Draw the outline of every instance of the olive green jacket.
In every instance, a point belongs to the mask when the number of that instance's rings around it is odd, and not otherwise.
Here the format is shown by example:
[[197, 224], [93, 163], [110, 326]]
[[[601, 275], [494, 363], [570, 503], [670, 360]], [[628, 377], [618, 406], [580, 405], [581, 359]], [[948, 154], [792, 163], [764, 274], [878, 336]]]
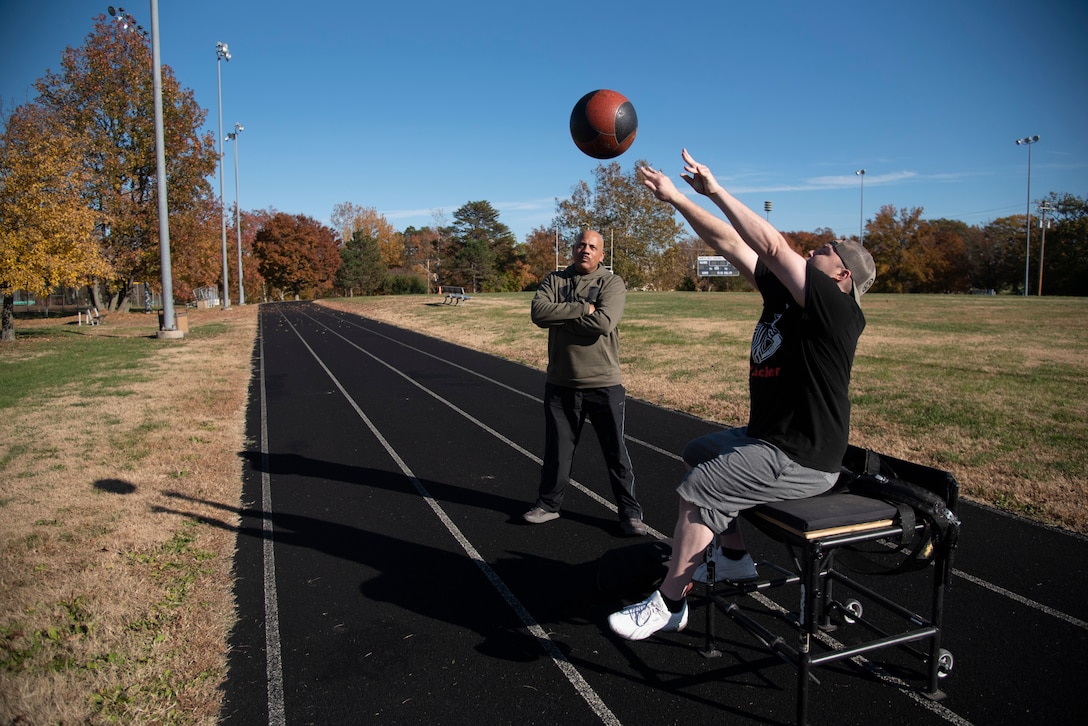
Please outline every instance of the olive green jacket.
[[[626, 293], [625, 282], [602, 265], [595, 271], [581, 276], [572, 266], [548, 275], [541, 284], [532, 301], [531, 316], [533, 323], [548, 330], [548, 356], [547, 381], [552, 384], [577, 389], [608, 387], [621, 384], [618, 325], [623, 315]], [[596, 308], [590, 313], [591, 302]]]

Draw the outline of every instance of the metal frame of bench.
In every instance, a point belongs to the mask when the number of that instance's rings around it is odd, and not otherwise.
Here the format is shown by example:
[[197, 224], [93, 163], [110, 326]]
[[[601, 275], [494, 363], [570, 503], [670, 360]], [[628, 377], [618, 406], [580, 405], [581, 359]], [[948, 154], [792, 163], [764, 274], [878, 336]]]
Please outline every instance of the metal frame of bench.
[[84, 314], [81, 310], [77, 310], [78, 324], [81, 326], [85, 324], [91, 326], [99, 325], [105, 322], [105, 314], [100, 313], [97, 308], [86, 308], [85, 318], [86, 322], [84, 324]]
[[[706, 609], [706, 639], [702, 655], [709, 657], [720, 656], [713, 642], [714, 611], [719, 610], [758, 639], [767, 650], [796, 668], [796, 724], [808, 724], [809, 682], [818, 681], [812, 673], [813, 668], [892, 646], [900, 646], [925, 663], [927, 679], [924, 695], [936, 701], [944, 697], [938, 683], [952, 668], [952, 654], [941, 648], [945, 590], [950, 577], [952, 551], [939, 546], [930, 565], [931, 586], [927, 616], [917, 613], [855, 580], [836, 566], [835, 555], [838, 549], [864, 543], [897, 539], [908, 534], [898, 517], [898, 509], [887, 502], [835, 491], [813, 498], [761, 505], [745, 512], [744, 517], [773, 539], [787, 545], [795, 567], [788, 569], [763, 561], [759, 567], [775, 572], [772, 576], [739, 583], [714, 583], [712, 570], [704, 591], [710, 605]], [[800, 614], [782, 613], [782, 618], [796, 631], [798, 639], [795, 647], [741, 610], [736, 598], [790, 584], [800, 584]], [[820, 632], [833, 629], [832, 616], [846, 625], [861, 624], [873, 636], [870, 640], [836, 649], [819, 639]], [[835, 585], [903, 619], [904, 624], [897, 632], [888, 632], [863, 618], [861, 600], [836, 598]], [[954, 508], [959, 486], [949, 473], [929, 470], [942, 477], [943, 496], [950, 509]], [[926, 469], [916, 464], [906, 464], [915, 472]], [[920, 641], [922, 648], [907, 646]], [[905, 525], [921, 529], [922, 523]], [[905, 463], [885, 456], [889, 461]]]

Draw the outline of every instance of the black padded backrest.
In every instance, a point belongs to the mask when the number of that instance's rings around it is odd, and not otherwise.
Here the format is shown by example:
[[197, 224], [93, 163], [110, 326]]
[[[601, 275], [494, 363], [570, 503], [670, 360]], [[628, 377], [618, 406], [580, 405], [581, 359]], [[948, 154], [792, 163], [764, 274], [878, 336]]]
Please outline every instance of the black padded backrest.
[[950, 511], [955, 512], [958, 499], [958, 482], [952, 474], [946, 471], [882, 454], [850, 445], [843, 459], [843, 467], [855, 475], [870, 475], [879, 474], [891, 479], [897, 479], [912, 483], [937, 495], [943, 500]]

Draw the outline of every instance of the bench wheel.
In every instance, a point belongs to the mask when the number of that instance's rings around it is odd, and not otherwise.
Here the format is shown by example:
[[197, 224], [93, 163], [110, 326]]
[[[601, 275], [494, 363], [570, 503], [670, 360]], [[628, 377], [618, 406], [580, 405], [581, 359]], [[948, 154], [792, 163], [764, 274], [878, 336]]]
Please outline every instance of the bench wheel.
[[848, 624], [853, 624], [863, 617], [863, 606], [857, 599], [848, 599], [843, 605], [842, 620]]
[[954, 665], [954, 659], [952, 653], [945, 649], [941, 648], [939, 651], [938, 660], [938, 677], [943, 678], [947, 677], [953, 669]]

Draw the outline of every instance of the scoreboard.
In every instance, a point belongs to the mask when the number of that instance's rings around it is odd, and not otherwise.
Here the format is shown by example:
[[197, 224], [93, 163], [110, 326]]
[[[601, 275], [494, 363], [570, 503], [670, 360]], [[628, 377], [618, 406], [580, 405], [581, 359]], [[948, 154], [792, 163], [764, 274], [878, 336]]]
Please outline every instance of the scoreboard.
[[722, 256], [699, 256], [697, 259], [697, 273], [698, 277], [724, 277], [739, 276], [739, 271]]

